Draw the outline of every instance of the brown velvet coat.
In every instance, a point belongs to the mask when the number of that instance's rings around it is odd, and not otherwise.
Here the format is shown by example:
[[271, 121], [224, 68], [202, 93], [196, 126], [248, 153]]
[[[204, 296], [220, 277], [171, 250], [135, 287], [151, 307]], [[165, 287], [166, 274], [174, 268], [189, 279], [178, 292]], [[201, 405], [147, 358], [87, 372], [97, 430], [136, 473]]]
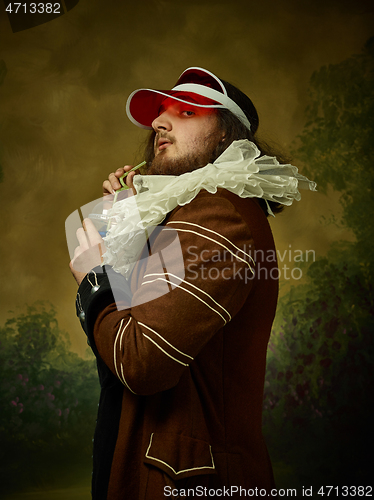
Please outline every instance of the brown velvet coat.
[[[108, 295], [91, 293], [89, 284], [83, 282], [80, 288], [80, 300], [86, 315], [85, 329], [98, 360], [102, 391], [94, 451], [93, 499], [105, 500], [162, 500], [171, 489], [240, 487], [269, 489], [274, 486], [271, 466], [261, 430], [263, 391], [267, 345], [276, 308], [278, 289], [274, 243], [267, 219], [256, 199], [243, 199], [221, 188], [215, 195], [203, 191], [189, 204], [172, 211], [164, 222], [162, 232], [155, 237], [151, 249], [154, 256], [164, 254], [172, 234], [178, 235], [183, 253], [185, 276], [182, 282], [173, 266], [178, 257], [168, 254], [160, 268], [160, 258], [149, 258], [137, 264], [131, 278], [132, 305], [124, 298], [124, 309], [119, 311]], [[105, 275], [98, 280], [105, 290]]]

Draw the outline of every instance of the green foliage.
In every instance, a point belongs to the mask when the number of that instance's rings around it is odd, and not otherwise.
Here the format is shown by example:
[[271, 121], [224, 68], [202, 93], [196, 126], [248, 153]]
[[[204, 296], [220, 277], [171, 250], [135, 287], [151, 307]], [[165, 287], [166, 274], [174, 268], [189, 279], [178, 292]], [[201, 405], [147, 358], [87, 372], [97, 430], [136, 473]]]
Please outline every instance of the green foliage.
[[308, 282], [293, 289], [280, 302], [277, 317], [271, 339], [265, 386], [264, 405], [264, 427], [273, 459], [293, 475], [288, 486], [295, 486], [295, 482], [318, 486], [323, 485], [371, 484], [373, 460], [369, 443], [374, 438], [372, 425], [374, 372], [374, 260], [371, 246], [374, 239], [373, 204], [374, 171], [372, 164], [374, 149], [374, 37], [367, 42], [364, 52], [338, 64], [322, 68], [312, 76], [310, 84], [310, 104], [307, 109], [307, 122], [294, 155], [303, 160], [305, 173], [318, 183], [320, 191], [330, 186], [341, 193], [340, 199], [343, 209], [342, 223], [353, 230], [356, 236], [355, 243], [340, 242], [333, 245], [327, 257], [318, 259], [307, 268]]
[[308, 269], [309, 283], [293, 289], [280, 303], [280, 312], [271, 339], [265, 387], [264, 406], [264, 424], [275, 459], [293, 462], [297, 477], [308, 479], [310, 484], [322, 484], [321, 479], [343, 485], [349, 478], [355, 483], [371, 474], [370, 458], [365, 444], [369, 438], [372, 409], [374, 344], [373, 339], [374, 320], [373, 294], [363, 268], [350, 253], [348, 246], [345, 252], [317, 260]]
[[305, 165], [305, 173], [317, 182], [319, 190], [327, 189], [328, 184], [341, 193], [341, 201], [343, 208], [343, 222], [355, 232], [358, 240], [368, 249], [367, 243], [374, 241], [374, 225], [372, 215], [374, 208], [374, 170], [372, 165], [374, 154], [373, 132], [374, 128], [374, 37], [367, 42], [362, 53], [354, 56], [338, 64], [325, 66], [313, 74], [310, 83], [310, 103], [306, 111], [307, 121], [303, 132], [299, 137], [299, 143], [294, 153], [295, 157], [302, 160]]
[[92, 442], [99, 391], [96, 369], [93, 359], [85, 360], [68, 350], [69, 345], [66, 334], [58, 328], [55, 311], [52, 307], [47, 310], [43, 305], [28, 307], [26, 313], [10, 319], [0, 331], [0, 400], [1, 404], [0, 423], [0, 459], [2, 475], [1, 482], [2, 488], [22, 483], [37, 483], [43, 480], [47, 464], [65, 463], [65, 466], [77, 460], [86, 460], [89, 464], [92, 451]]

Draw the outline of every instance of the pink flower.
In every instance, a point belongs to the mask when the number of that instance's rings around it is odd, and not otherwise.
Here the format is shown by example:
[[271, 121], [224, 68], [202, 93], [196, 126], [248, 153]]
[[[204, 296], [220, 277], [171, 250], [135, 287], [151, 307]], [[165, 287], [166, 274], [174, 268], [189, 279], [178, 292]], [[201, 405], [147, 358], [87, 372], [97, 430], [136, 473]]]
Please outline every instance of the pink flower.
[[59, 417], [63, 414], [62, 413], [61, 409], [57, 409], [56, 412]]
[[15, 401], [11, 401], [11, 405], [12, 405], [16, 407], [17, 406], [17, 402]]
[[49, 393], [47, 393], [48, 398], [52, 401], [56, 398], [55, 397], [53, 394]]
[[17, 377], [19, 380], [23, 380], [21, 379], [23, 378], [21, 374], [18, 374]]
[[38, 388], [38, 389], [42, 391], [43, 389], [44, 391], [44, 386], [43, 385], [39, 385]]

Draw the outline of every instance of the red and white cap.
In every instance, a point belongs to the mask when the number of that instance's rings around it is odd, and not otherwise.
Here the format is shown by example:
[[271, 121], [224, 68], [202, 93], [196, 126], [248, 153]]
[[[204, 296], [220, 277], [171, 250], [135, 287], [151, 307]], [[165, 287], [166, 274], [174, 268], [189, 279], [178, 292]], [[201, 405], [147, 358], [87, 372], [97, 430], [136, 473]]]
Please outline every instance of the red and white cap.
[[219, 78], [209, 71], [199, 67], [190, 67], [183, 72], [179, 78], [175, 87], [171, 90], [139, 89], [132, 92], [127, 101], [126, 108], [127, 115], [132, 122], [139, 127], [146, 129], [152, 129], [152, 122], [159, 115], [159, 111], [162, 101], [166, 98], [170, 97], [181, 102], [191, 104], [191, 99], [194, 106], [206, 108], [221, 108], [230, 110], [250, 131], [251, 126], [249, 121], [245, 114], [235, 101], [228, 96], [227, 91], [223, 83]]

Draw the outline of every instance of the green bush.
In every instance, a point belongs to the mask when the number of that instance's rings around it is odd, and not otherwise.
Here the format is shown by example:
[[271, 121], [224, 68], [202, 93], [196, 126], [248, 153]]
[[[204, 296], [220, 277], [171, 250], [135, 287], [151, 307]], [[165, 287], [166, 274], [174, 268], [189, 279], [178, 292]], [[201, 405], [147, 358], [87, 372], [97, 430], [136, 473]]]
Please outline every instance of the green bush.
[[99, 392], [99, 386], [94, 358], [84, 359], [70, 351], [66, 334], [59, 329], [54, 309], [40, 305], [28, 307], [26, 313], [7, 321], [4, 327], [0, 329], [0, 399], [1, 403], [0, 424], [0, 459], [2, 476], [1, 480], [2, 488], [11, 487], [15, 484], [38, 484], [45, 481], [46, 470], [57, 469], [63, 466], [67, 468], [72, 464], [82, 461], [90, 466], [92, 450], [92, 438], [94, 430]]
[[309, 282], [295, 288], [281, 300], [270, 344], [264, 398], [264, 426], [273, 459], [280, 464], [280, 469], [289, 474], [290, 487], [297, 481], [301, 484], [359, 485], [372, 484], [373, 461], [370, 444], [373, 440], [372, 426], [374, 375], [374, 255], [372, 248], [374, 229], [373, 219], [374, 203], [373, 137], [374, 127], [374, 36], [366, 43], [362, 52], [337, 64], [325, 66], [312, 75], [309, 89], [310, 99], [306, 112], [307, 122], [294, 150], [295, 161], [303, 164], [305, 173], [316, 182], [320, 191], [332, 188], [341, 194], [342, 219], [339, 223], [351, 229], [356, 238], [354, 243], [340, 242], [334, 245], [326, 258], [317, 259], [308, 269]]
[[369, 302], [373, 296], [364, 271], [353, 259], [348, 260], [348, 252], [338, 259], [319, 259], [310, 266], [308, 272], [310, 283], [293, 289], [280, 303], [278, 318], [269, 344], [270, 352], [268, 359], [264, 398], [264, 429], [275, 461], [284, 462], [293, 466], [295, 477], [311, 484], [321, 485], [323, 480], [331, 484], [361, 484], [370, 477], [373, 463], [367, 443], [372, 433], [374, 344], [373, 340], [374, 322]]

